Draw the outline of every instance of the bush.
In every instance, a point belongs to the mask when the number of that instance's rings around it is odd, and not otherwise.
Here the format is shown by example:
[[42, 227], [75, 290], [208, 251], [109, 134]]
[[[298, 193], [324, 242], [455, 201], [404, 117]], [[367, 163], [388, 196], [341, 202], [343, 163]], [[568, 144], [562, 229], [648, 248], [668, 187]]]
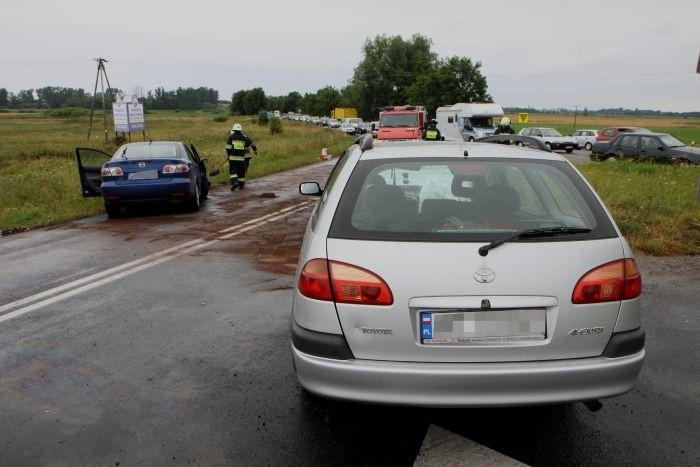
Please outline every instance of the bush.
[[260, 125], [267, 125], [269, 121], [266, 110], [262, 110], [258, 113], [257, 118], [257, 123]]
[[271, 134], [281, 134], [282, 132], [282, 123], [280, 118], [274, 117], [272, 118], [271, 118], [269, 123], [270, 129]]
[[55, 118], [73, 118], [86, 116], [90, 113], [88, 109], [76, 108], [62, 108], [54, 110], [49, 112], [49, 116]]
[[222, 123], [227, 121], [229, 119], [225, 116], [217, 116], [213, 118], [213, 121], [218, 123]]

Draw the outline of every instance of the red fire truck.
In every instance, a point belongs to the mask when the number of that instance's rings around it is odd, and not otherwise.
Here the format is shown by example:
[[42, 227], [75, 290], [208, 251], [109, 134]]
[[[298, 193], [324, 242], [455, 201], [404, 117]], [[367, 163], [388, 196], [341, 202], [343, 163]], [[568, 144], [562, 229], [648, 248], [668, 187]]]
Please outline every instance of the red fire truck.
[[380, 113], [377, 140], [413, 140], [420, 139], [422, 130], [427, 122], [427, 113], [424, 107], [420, 106], [389, 106], [383, 108]]

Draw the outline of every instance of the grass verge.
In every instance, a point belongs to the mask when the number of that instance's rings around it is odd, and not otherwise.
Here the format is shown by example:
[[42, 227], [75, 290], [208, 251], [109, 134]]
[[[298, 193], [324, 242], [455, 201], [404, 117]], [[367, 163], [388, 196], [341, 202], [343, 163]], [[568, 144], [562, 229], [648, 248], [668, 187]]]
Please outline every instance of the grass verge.
[[[75, 157], [75, 147], [99, 148], [109, 154], [115, 151], [114, 133], [104, 132], [103, 117], [97, 113], [93, 123], [91, 140], [87, 141], [88, 119], [85, 115], [72, 116], [68, 113], [53, 114], [42, 112], [16, 113], [0, 113], [0, 231], [5, 233], [56, 224], [104, 212], [101, 199], [82, 198]], [[700, 210], [695, 193], [700, 174], [700, 167], [677, 167], [623, 162], [617, 164], [593, 163], [578, 166], [604, 200], [633, 249], [656, 255], [700, 255]], [[162, 112], [148, 113], [146, 117], [149, 129], [145, 139], [159, 140], [181, 140], [195, 145], [211, 171], [223, 165], [222, 170], [212, 181], [215, 186], [227, 183], [228, 172], [225, 163], [225, 140], [233, 123], [241, 123], [258, 147], [260, 153], [252, 161], [249, 179], [316, 162], [323, 146], [333, 155], [341, 154], [354, 139], [338, 132], [295, 122], [284, 121], [282, 134], [271, 135], [268, 126], [258, 126], [252, 117], [233, 118], [222, 112]], [[684, 119], [637, 120], [620, 123], [642, 126], [658, 131], [667, 131], [700, 141], [700, 121]], [[564, 129], [568, 123], [566, 116], [548, 116], [537, 114], [527, 126], [552, 126]], [[618, 123], [602, 118], [581, 121], [580, 117], [576, 127], [604, 128]], [[132, 141], [144, 140], [141, 134], [132, 134]]]

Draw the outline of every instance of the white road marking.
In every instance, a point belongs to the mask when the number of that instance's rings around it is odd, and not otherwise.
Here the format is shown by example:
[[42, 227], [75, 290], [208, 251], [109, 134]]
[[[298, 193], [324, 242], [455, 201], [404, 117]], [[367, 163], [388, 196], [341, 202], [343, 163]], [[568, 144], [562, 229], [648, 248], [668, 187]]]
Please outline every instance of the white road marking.
[[222, 240], [228, 239], [301, 211], [309, 207], [313, 203], [303, 202], [237, 225], [220, 230], [217, 234], [224, 234], [208, 241], [200, 239], [190, 241], [97, 273], [7, 304], [0, 306], [0, 313], [8, 312], [0, 316], [0, 323], [31, 312], [48, 305], [123, 278], [137, 272], [151, 267], [194, 252], [212, 245]]
[[431, 425], [425, 437], [418, 455], [413, 465], [414, 467], [437, 466], [443, 467], [447, 466], [502, 467], [527, 467], [527, 465], [454, 433], [441, 428], [435, 425]]

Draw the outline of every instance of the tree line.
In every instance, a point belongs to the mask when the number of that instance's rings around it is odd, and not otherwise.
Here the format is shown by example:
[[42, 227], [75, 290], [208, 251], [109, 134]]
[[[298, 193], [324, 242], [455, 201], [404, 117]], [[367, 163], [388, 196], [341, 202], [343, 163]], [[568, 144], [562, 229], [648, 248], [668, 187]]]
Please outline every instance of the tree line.
[[[0, 107], [7, 107], [13, 109], [41, 108], [45, 109], [74, 108], [91, 108], [93, 104], [93, 96], [82, 89], [78, 89], [59, 87], [46, 87], [37, 89], [23, 90], [15, 94], [9, 92], [4, 88], [0, 88]], [[148, 91], [147, 95], [139, 98], [144, 104], [146, 109], [165, 110], [185, 109], [194, 110], [218, 108], [219, 102], [219, 96], [218, 91], [210, 88], [202, 87], [198, 88], [178, 88], [177, 90], [167, 91], [163, 88], [158, 88], [154, 91]], [[94, 96], [95, 108], [101, 108], [103, 98], [110, 103], [119, 94], [124, 93], [117, 88], [112, 88], [103, 96], [100, 91]]]
[[[380, 35], [365, 41], [362, 50], [363, 57], [354, 70], [353, 75], [346, 86], [340, 89], [330, 86], [303, 95], [295, 91], [283, 96], [267, 96], [261, 87], [234, 92], [228, 105], [231, 114], [256, 115], [262, 110], [279, 110], [284, 113], [295, 112], [321, 116], [330, 115], [332, 109], [338, 107], [354, 107], [365, 120], [375, 120], [382, 107], [390, 105], [423, 105], [432, 116], [439, 106], [462, 102], [492, 102], [486, 79], [481, 73], [481, 63], [459, 56], [440, 58], [432, 49], [432, 40], [420, 34], [415, 34], [406, 40], [399, 36]], [[24, 90], [14, 94], [0, 87], [0, 107], [29, 108], [92, 107], [93, 96], [81, 89], [46, 87], [34, 90]], [[202, 87], [198, 88], [180, 88], [170, 91], [160, 88], [139, 97], [146, 109], [187, 110], [216, 109], [221, 103], [217, 90]], [[626, 115], [668, 115], [697, 116], [699, 112], [683, 113], [620, 109], [606, 109], [595, 111], [584, 109], [581, 114]], [[111, 97], [98, 94], [94, 97], [99, 108], [104, 96], [110, 103]], [[522, 111], [536, 113], [537, 109], [513, 108], [509, 112]], [[112, 96], [122, 91], [112, 88]], [[556, 109], [561, 112], [567, 109]]]

